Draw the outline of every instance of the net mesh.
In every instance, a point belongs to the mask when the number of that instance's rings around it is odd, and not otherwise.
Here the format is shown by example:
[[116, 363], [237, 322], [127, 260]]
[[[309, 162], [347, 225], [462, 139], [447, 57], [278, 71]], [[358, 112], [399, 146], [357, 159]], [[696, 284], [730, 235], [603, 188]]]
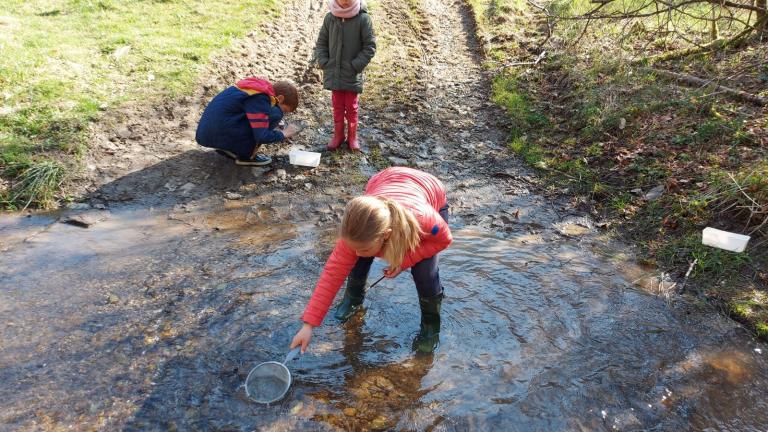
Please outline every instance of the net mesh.
[[286, 368], [279, 364], [273, 363], [265, 363], [256, 367], [249, 375], [246, 385], [246, 390], [249, 397], [258, 402], [265, 403], [269, 403], [279, 399], [285, 394], [290, 384], [290, 376]]

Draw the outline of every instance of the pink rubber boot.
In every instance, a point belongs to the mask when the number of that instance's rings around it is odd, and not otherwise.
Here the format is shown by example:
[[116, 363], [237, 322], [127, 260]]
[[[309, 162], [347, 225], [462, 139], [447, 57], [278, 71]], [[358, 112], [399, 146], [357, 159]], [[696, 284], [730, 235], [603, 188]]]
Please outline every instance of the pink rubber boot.
[[345, 140], [344, 131], [345, 95], [340, 91], [332, 91], [332, 101], [334, 125], [334, 133], [332, 138], [327, 145], [327, 150], [336, 150]]
[[357, 136], [358, 120], [358, 112], [359, 108], [358, 99], [358, 94], [350, 91], [346, 95], [345, 101], [346, 115], [348, 126], [347, 142], [350, 150], [355, 151], [361, 151]]

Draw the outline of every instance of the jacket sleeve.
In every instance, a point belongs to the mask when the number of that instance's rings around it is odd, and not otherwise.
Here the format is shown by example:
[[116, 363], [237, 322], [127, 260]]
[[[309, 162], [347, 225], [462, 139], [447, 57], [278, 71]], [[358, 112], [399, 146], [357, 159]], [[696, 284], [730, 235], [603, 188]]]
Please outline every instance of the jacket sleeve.
[[356, 72], [362, 72], [374, 56], [376, 51], [376, 40], [372, 23], [371, 17], [367, 14], [361, 14], [362, 21], [360, 29], [361, 33], [360, 35], [362, 42], [362, 49], [355, 58], [351, 60], [351, 63]]
[[246, 116], [250, 124], [254, 139], [257, 144], [270, 143], [284, 140], [283, 132], [274, 130], [270, 128], [270, 114], [272, 110], [272, 106], [269, 100], [269, 96], [263, 94], [259, 94], [247, 98], [244, 103], [244, 107], [246, 112]]
[[403, 262], [400, 267], [404, 270], [411, 267], [424, 259], [431, 258], [441, 251], [445, 249], [451, 244], [453, 239], [449, 226], [436, 210], [429, 207], [420, 219], [420, 223], [423, 235], [420, 245], [412, 252], [406, 255]]
[[302, 317], [303, 321], [314, 326], [320, 326], [330, 307], [338, 291], [356, 263], [358, 258], [355, 252], [339, 238], [333, 251], [327, 261]]
[[315, 49], [315, 57], [321, 67], [325, 67], [329, 60], [329, 24], [330, 26], [329, 17], [329, 13], [325, 18], [316, 42]]

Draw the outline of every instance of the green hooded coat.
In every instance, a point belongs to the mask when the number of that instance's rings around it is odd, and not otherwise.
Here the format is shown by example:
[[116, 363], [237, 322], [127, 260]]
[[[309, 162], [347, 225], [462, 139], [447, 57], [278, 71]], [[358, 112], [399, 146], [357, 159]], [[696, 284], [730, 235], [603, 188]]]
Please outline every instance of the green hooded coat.
[[345, 19], [334, 16], [330, 12], [326, 15], [315, 46], [315, 56], [324, 73], [323, 85], [326, 90], [345, 90], [362, 93], [364, 80], [363, 71], [375, 54], [376, 48], [376, 42], [371, 19], [367, 12], [367, 7], [362, 5], [359, 14], [352, 18]]

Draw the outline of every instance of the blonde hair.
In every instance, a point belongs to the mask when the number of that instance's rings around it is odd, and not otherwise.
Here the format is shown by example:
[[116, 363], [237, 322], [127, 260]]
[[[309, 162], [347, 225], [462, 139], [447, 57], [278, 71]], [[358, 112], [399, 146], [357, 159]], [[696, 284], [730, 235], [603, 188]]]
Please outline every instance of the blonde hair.
[[399, 267], [402, 263], [406, 254], [416, 249], [420, 242], [421, 229], [415, 216], [398, 202], [384, 197], [366, 196], [361, 196], [353, 199], [347, 204], [340, 229], [341, 237], [358, 243], [367, 244], [384, 235], [387, 229], [392, 229], [391, 233], [383, 248], [382, 256], [392, 267]]

